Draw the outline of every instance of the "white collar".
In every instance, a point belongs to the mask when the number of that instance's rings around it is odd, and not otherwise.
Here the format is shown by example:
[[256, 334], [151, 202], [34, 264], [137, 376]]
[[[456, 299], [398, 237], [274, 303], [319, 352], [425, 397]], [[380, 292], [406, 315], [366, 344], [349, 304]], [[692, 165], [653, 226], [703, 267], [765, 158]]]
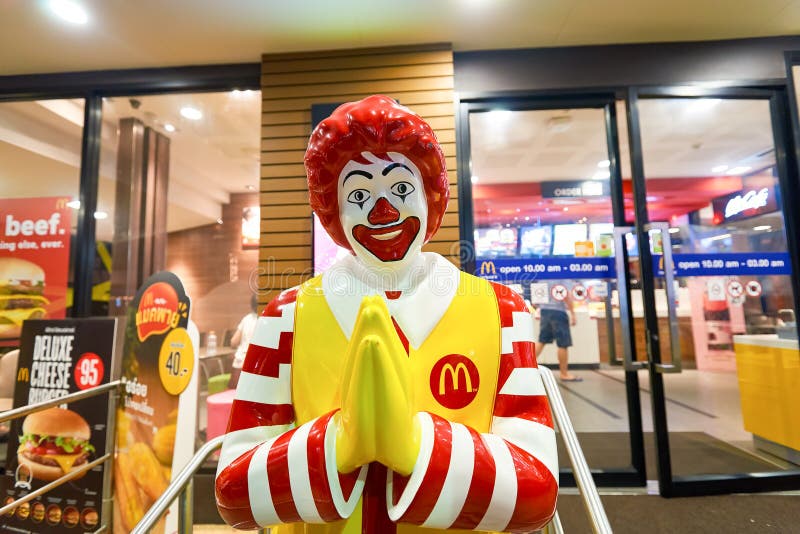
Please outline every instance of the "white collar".
[[379, 295], [386, 301], [390, 312], [407, 338], [411, 347], [418, 349], [441, 319], [448, 308], [457, 291], [461, 272], [450, 262], [436, 253], [423, 252], [412, 267], [413, 271], [408, 282], [409, 286], [403, 289], [398, 299], [387, 299], [384, 288], [376, 287], [370, 283], [370, 273], [356, 257], [348, 256], [338, 261], [322, 274], [322, 288], [326, 301], [344, 334], [350, 340], [362, 298], [371, 295]]

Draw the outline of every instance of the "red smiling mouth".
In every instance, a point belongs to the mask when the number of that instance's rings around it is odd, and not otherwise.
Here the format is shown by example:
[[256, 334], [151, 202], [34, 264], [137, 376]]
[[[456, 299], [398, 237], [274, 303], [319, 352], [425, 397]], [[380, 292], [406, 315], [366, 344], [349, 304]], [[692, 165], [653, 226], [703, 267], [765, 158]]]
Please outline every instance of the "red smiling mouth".
[[378, 228], [373, 228], [363, 225], [357, 225], [352, 229], [352, 234], [355, 240], [380, 260], [385, 262], [400, 260], [404, 258], [411, 244], [417, 236], [421, 226], [419, 218], [411, 216], [399, 223]]

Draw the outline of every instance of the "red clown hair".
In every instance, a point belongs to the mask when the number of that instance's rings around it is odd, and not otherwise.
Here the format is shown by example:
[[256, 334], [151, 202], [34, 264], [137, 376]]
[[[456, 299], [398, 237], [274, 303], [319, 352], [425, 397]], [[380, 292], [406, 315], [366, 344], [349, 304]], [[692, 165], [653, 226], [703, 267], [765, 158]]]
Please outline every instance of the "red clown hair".
[[361, 153], [369, 152], [378, 157], [388, 159], [386, 154], [390, 152], [401, 153], [411, 160], [420, 171], [428, 208], [428, 219], [424, 242], [428, 241], [439, 228], [449, 199], [449, 187], [444, 156], [432, 129], [421, 117], [386, 96], [374, 95], [359, 101], [341, 105], [326, 119], [319, 123], [310, 138], [304, 161], [308, 182], [311, 207], [334, 242], [352, 252], [339, 218], [338, 187], [339, 175], [346, 164], [352, 160], [362, 160]]

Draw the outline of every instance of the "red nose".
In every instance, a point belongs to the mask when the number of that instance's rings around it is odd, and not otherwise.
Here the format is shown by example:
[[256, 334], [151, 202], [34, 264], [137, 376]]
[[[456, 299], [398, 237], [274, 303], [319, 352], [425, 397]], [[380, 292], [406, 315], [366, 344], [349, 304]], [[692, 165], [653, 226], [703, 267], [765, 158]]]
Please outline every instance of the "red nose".
[[368, 218], [369, 223], [374, 225], [394, 223], [399, 219], [400, 215], [399, 211], [391, 205], [391, 203], [386, 198], [381, 197], [370, 212]]

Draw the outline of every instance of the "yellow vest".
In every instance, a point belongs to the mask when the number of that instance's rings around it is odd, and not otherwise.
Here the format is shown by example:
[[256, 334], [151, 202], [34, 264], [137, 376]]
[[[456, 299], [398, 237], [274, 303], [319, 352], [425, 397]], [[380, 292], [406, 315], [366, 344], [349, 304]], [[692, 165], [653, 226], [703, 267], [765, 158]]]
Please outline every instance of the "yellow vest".
[[[419, 348], [408, 347], [416, 391], [417, 410], [436, 414], [450, 421], [465, 424], [480, 432], [488, 432], [490, 428], [498, 378], [501, 335], [497, 299], [488, 281], [461, 272], [456, 295], [440, 320]], [[305, 282], [297, 294], [292, 366], [292, 399], [298, 426], [340, 407], [339, 381], [348, 341], [330, 309], [322, 291], [321, 275]], [[361, 503], [349, 519], [322, 525], [298, 524], [281, 525], [273, 530], [276, 534], [360, 534], [361, 530]], [[398, 524], [397, 534], [448, 532], [460, 532], [453, 530], [442, 531], [405, 524]]]

